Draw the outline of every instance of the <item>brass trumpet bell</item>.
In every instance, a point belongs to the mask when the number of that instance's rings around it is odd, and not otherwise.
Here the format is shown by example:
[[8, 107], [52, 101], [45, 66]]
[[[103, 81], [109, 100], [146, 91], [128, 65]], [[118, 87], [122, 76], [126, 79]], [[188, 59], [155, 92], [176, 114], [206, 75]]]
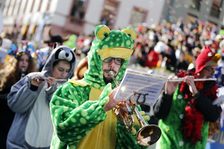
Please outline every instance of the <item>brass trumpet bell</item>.
[[148, 146], [153, 144], [157, 142], [159, 139], [161, 135], [161, 131], [159, 127], [156, 125], [150, 124], [152, 125], [148, 125], [144, 127], [143, 127], [139, 130], [137, 134], [137, 138], [138, 144], [142, 145], [143, 146]]
[[[134, 120], [133, 114], [136, 114], [136, 116], [141, 126], [142, 127], [138, 130], [137, 137], [136, 135], [138, 144], [142, 145], [143, 146], [148, 146], [153, 144], [156, 142], [157, 142], [161, 135], [161, 131], [159, 127], [158, 126], [153, 124], [149, 125], [148, 124], [144, 119], [140, 112], [139, 111], [136, 106], [136, 103], [131, 100], [129, 100], [129, 105], [126, 101], [125, 104], [127, 111], [123, 110], [119, 105], [118, 107], [114, 109], [115, 114], [122, 120], [125, 126], [128, 130], [131, 130]], [[115, 75], [113, 71], [111, 71], [109, 72], [113, 79], [113, 80], [117, 87], [118, 85], [118, 84], [114, 78], [115, 78]]]

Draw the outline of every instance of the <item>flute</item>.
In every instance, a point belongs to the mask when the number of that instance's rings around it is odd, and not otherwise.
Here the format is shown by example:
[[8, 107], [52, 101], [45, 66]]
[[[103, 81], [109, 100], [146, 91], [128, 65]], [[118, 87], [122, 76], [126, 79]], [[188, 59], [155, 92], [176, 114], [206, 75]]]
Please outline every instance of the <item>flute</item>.
[[[194, 79], [194, 81], [217, 81], [217, 79], [215, 78], [197, 78], [199, 79]], [[181, 82], [185, 79], [183, 78], [179, 78], [175, 79], [168, 79], [169, 82]]]
[[[67, 79], [55, 79], [56, 82], [63, 82], [67, 81]], [[49, 78], [45, 77], [40, 79], [43, 79], [43, 81], [47, 80]]]
[[[37, 78], [41, 81], [45, 81], [49, 78], [42, 76], [35, 75], [31, 77], [31, 79], [36, 78]], [[66, 82], [68, 80], [66, 79], [55, 79], [56, 82]]]

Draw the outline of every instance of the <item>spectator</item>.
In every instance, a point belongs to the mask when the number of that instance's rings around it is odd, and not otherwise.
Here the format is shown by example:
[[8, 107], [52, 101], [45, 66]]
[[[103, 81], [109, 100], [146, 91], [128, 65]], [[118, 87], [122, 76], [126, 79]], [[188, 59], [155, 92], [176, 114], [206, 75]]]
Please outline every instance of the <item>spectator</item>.
[[10, 91], [12, 85], [14, 84], [27, 74], [31, 72], [35, 71], [35, 67], [33, 59], [29, 53], [25, 52], [18, 52], [16, 56], [16, 58], [12, 57], [10, 57], [11, 64], [10, 62], [4, 64], [4, 68], [1, 70], [0, 74], [1, 78], [0, 85], [0, 126], [1, 130], [0, 131], [0, 147], [4, 149], [6, 148], [6, 141], [8, 132], [13, 120], [14, 116], [14, 112], [12, 112], [9, 108], [7, 104], [7, 96]]

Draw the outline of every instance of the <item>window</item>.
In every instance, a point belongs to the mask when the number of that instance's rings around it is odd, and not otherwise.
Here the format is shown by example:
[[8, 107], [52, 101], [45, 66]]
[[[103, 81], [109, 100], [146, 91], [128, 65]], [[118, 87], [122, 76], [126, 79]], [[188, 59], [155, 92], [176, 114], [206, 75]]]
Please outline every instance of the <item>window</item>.
[[104, 8], [101, 15], [100, 22], [102, 24], [104, 24], [108, 26], [109, 28], [113, 28], [114, 27], [117, 14], [119, 5], [119, 1], [117, 0], [105, 0], [104, 4]]
[[47, 6], [46, 11], [49, 12], [50, 10], [50, 8], [52, 0], [47, 0]]
[[25, 1], [23, 9], [23, 14], [27, 13], [26, 12], [27, 6], [28, 4], [28, 0], [23, 0]]
[[39, 6], [38, 7], [38, 11], [37, 9], [38, 13], [41, 9], [42, 4], [42, 0], [40, 0]]
[[80, 21], [82, 21], [84, 19], [85, 13], [85, 6], [86, 0], [75, 0], [73, 4], [72, 9], [70, 15], [71, 15], [73, 19]]
[[222, 7], [223, 0], [212, 0], [212, 7], [211, 5], [210, 15], [214, 17], [219, 18], [220, 16], [220, 14], [221, 10], [220, 10]]
[[12, 1], [8, 0], [5, 2], [5, 4], [3, 14], [4, 16], [8, 16], [9, 6], [10, 8], [10, 2]]
[[144, 22], [146, 18], [147, 14], [147, 10], [144, 9], [139, 7], [134, 7], [131, 12], [130, 24], [131, 24], [135, 26], [139, 24]]
[[203, 0], [191, 0], [190, 8], [194, 9], [199, 11], [201, 6], [201, 1]]
[[17, 11], [16, 10], [15, 14], [18, 15], [21, 8], [22, 0], [20, 0], [18, 4], [19, 5]]

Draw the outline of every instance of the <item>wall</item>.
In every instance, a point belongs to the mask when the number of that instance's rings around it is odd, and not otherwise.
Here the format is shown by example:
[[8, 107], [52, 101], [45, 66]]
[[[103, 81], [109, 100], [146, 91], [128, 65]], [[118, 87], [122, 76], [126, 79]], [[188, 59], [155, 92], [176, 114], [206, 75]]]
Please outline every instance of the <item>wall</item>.
[[100, 23], [99, 22], [102, 10], [103, 10], [104, 0], [89, 0], [88, 5], [88, 7], [85, 15], [85, 19], [84, 19], [86, 23], [85, 24], [84, 29], [84, 33], [87, 34], [91, 34], [94, 30], [96, 25]]
[[[129, 26], [131, 16], [131, 12], [134, 6], [143, 8], [144, 9], [148, 11], [145, 22], [146, 23], [149, 25], [159, 22], [161, 17], [163, 8], [166, 0], [120, 0], [120, 4], [118, 9], [117, 18], [115, 24], [115, 28], [122, 28], [128, 26]], [[100, 17], [103, 9], [104, 1], [105, 0], [89, 0], [89, 2], [87, 10], [85, 17], [86, 24], [85, 26], [84, 33], [88, 34], [92, 32], [97, 24], [99, 23]]]
[[51, 23], [52, 25], [61, 26], [61, 27], [65, 26], [66, 18], [68, 15], [70, 11], [72, 3], [72, 0], [51, 0], [54, 1], [51, 6], [50, 9], [50, 13], [54, 14], [53, 15], [51, 19]]
[[120, 4], [119, 14], [117, 17], [116, 28], [124, 27], [129, 25], [130, 20], [131, 16], [131, 10], [132, 10], [134, 6], [143, 8], [144, 9], [148, 11], [147, 16], [145, 23], [148, 25], [154, 24], [159, 22], [159, 21], [162, 16], [162, 11], [164, 6], [165, 0], [136, 0], [122, 0]]

